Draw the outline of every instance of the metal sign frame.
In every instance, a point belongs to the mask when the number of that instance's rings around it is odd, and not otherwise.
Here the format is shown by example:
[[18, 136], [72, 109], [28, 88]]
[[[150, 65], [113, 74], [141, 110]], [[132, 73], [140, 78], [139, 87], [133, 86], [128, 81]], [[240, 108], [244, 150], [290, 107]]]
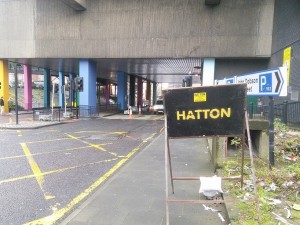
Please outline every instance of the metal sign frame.
[[[187, 200], [178, 199], [174, 200], [169, 198], [169, 186], [168, 182], [170, 179], [171, 183], [172, 194], [174, 194], [174, 181], [199, 180], [199, 177], [174, 177], [173, 174], [172, 167], [171, 154], [169, 142], [170, 139], [175, 139], [186, 138], [188, 137], [170, 137], [168, 130], [168, 113], [166, 113], [166, 107], [165, 110], [165, 184], [166, 218], [166, 225], [170, 225], [169, 210], [169, 204], [194, 204], [215, 203], [238, 202], [240, 200], [231, 200], [233, 201], [225, 200], [193, 200], [195, 199]], [[251, 169], [253, 182], [255, 185], [256, 181], [254, 166], [253, 153], [249, 127], [248, 116], [246, 110], [245, 105], [243, 109], [244, 112], [243, 131], [235, 136], [241, 136], [242, 142], [242, 149], [241, 176], [232, 178], [228, 177], [222, 177], [222, 180], [236, 180], [236, 179], [240, 180], [242, 187], [243, 183], [243, 178], [244, 170], [243, 172], [244, 165], [244, 161], [245, 131], [247, 132], [248, 145], [250, 154], [251, 164]], [[257, 208], [259, 224], [262, 224], [261, 214], [260, 212], [257, 189], [254, 184], [254, 195], [255, 195], [254, 199], [247, 200], [249, 201], [257, 203]], [[204, 138], [210, 137], [215, 137], [219, 135], [213, 136], [209, 135]], [[204, 137], [198, 136], [190, 136], [193, 137], [198, 137], [202, 138]], [[221, 135], [224, 136], [233, 136], [231, 135]], [[245, 86], [245, 84], [236, 84], [241, 85]]]

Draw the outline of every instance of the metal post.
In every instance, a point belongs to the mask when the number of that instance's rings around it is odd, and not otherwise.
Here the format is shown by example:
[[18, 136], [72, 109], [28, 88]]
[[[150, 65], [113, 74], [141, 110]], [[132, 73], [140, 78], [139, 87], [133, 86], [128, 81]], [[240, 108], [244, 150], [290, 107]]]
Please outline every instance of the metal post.
[[217, 168], [217, 137], [212, 137], [212, 161], [214, 169], [214, 172], [216, 172]]
[[165, 114], [165, 197], [166, 215], [166, 225], [169, 225], [169, 212], [168, 197], [169, 193], [168, 188], [168, 178], [169, 180], [168, 171], [168, 140], [167, 123], [167, 117]]
[[18, 89], [17, 91], [18, 85], [18, 81], [17, 72], [17, 68], [18, 64], [15, 64], [14, 68], [15, 82], [15, 107], [16, 121], [16, 125], [18, 125]]
[[253, 119], [254, 110], [254, 106], [253, 102], [250, 103], [250, 107], [249, 118], [252, 119]]
[[287, 114], [288, 112], [287, 111], [288, 101], [284, 101], [283, 104], [283, 123], [286, 124], [287, 124], [287, 116], [288, 118]]
[[274, 101], [273, 96], [269, 96], [269, 159], [270, 167], [274, 166]]
[[245, 118], [247, 134], [248, 144], [250, 157], [251, 163], [251, 167], [252, 177], [254, 189], [255, 198], [257, 205], [258, 221], [260, 225], [262, 224], [262, 220], [260, 207], [259, 202], [258, 194], [256, 184], [255, 186], [257, 180], [256, 180], [254, 164], [253, 153], [252, 143], [250, 133], [249, 124], [248, 120], [247, 113], [245, 113]]

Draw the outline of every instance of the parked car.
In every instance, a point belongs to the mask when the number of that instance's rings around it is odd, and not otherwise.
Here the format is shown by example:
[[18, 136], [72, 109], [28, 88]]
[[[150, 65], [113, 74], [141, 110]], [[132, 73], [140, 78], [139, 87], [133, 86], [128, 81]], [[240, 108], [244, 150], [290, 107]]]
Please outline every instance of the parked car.
[[151, 107], [151, 112], [153, 112], [155, 114], [164, 113], [164, 109], [163, 100], [159, 99], [160, 100], [157, 100], [155, 104]]

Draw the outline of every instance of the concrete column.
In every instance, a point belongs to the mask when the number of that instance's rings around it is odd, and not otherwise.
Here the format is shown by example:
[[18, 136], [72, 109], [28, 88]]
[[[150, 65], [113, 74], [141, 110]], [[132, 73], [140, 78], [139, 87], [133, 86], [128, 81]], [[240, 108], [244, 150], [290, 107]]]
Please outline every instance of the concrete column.
[[213, 58], [205, 58], [203, 63], [202, 80], [202, 84], [203, 86], [207, 86], [214, 85], [214, 81], [215, 67], [215, 59]]
[[63, 108], [65, 105], [64, 93], [65, 77], [63, 73], [64, 72], [59, 72], [59, 106]]
[[152, 105], [153, 105], [154, 105], [157, 99], [157, 83], [155, 82], [153, 82], [153, 99], [152, 97], [153, 101], [152, 104], [151, 103], [150, 101], [151, 106]]
[[151, 100], [151, 83], [148, 79], [147, 81], [146, 92], [146, 98], [149, 102], [150, 104]]
[[51, 85], [51, 80], [50, 69], [44, 69], [44, 107], [46, 108], [50, 108], [50, 99], [51, 87], [50, 83]]
[[137, 106], [140, 107], [142, 106], [143, 94], [143, 80], [142, 78], [138, 78], [137, 85]]
[[80, 60], [79, 65], [79, 76], [84, 78], [83, 79], [83, 92], [79, 92], [79, 96], [80, 100], [79, 105], [82, 106], [90, 107], [94, 109], [96, 109], [97, 104], [96, 93], [96, 76], [97, 78], [96, 69], [96, 64], [94, 61], [88, 60]]
[[130, 78], [129, 93], [129, 105], [131, 106], [135, 106], [135, 80], [136, 80], [135, 76], [132, 76], [131, 74]]
[[24, 74], [24, 106], [25, 110], [31, 110], [32, 108], [32, 71], [31, 66], [27, 65], [25, 65], [23, 66]]
[[3, 97], [4, 101], [4, 112], [6, 113], [8, 112], [8, 108], [9, 90], [9, 83], [8, 66], [8, 61], [2, 60], [0, 60], [0, 97]]
[[106, 105], [109, 105], [110, 89], [110, 84], [108, 80], [107, 83], [105, 85], [105, 95]]
[[117, 92], [118, 106], [120, 110], [128, 109], [127, 108], [128, 101], [127, 90], [127, 74], [126, 74], [123, 72], [118, 72], [117, 77], [117, 81], [118, 85], [117, 88]]

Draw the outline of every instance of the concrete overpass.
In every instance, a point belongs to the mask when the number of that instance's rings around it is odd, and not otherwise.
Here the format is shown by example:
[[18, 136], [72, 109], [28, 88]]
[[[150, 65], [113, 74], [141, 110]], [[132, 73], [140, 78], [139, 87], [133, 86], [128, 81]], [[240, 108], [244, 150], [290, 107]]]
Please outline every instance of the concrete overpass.
[[[258, 70], [267, 68], [269, 59], [271, 55], [273, 19], [274, 15], [274, 0], [253, 0], [249, 1], [237, 0], [216, 1], [204, 0], [191, 0], [187, 1], [169, 0], [64, 0], [16, 0], [14, 1], [0, 1], [0, 12], [2, 16], [0, 20], [1, 33], [0, 42], [0, 58], [6, 61], [47, 69], [49, 73], [82, 75], [85, 71], [80, 71], [80, 63], [83, 59], [93, 63], [94, 80], [99, 78], [117, 82], [119, 72], [154, 82], [170, 82], [181, 83], [184, 76], [200, 72], [194, 70], [200, 66], [204, 84], [212, 84], [213, 80], [229, 74], [234, 74]], [[89, 100], [84, 104], [90, 104]]]

